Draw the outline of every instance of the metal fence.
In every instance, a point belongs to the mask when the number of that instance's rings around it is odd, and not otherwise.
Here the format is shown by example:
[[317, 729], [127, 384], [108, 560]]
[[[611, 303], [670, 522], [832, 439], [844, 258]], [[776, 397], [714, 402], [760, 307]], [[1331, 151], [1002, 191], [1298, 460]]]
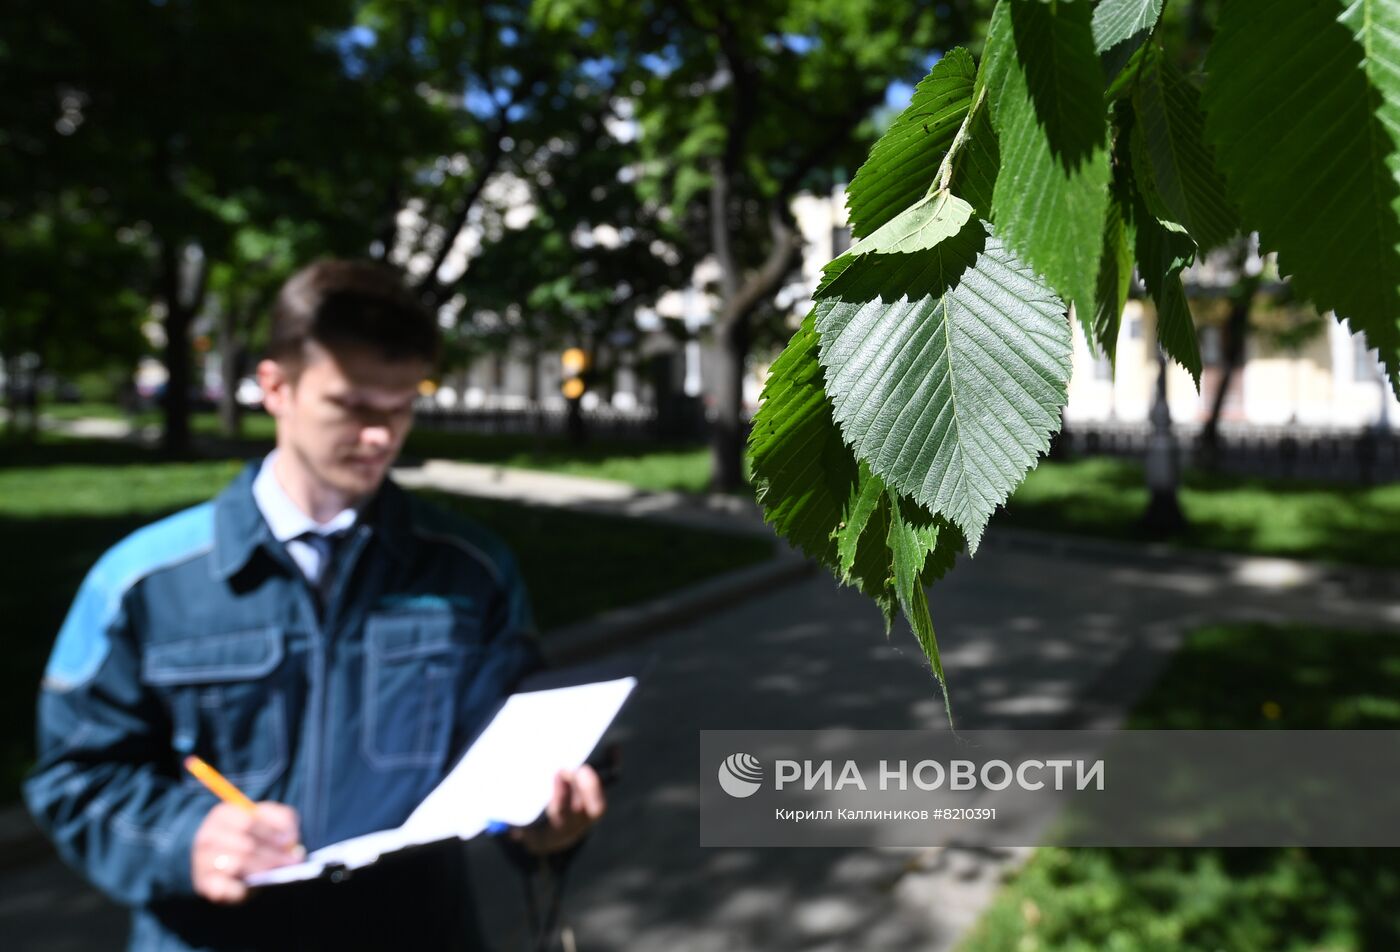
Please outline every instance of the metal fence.
[[[1370, 428], [1353, 430], [1286, 425], [1277, 426], [1221, 424], [1214, 460], [1207, 459], [1211, 450], [1203, 443], [1201, 424], [1190, 423], [1173, 426], [1183, 466], [1211, 464], [1220, 471], [1240, 475], [1367, 484], [1400, 480], [1400, 440], [1395, 433]], [[1148, 423], [1075, 422], [1067, 425], [1055, 442], [1055, 455], [1137, 457], [1145, 455], [1152, 426]]]
[[[1374, 429], [1336, 429], [1292, 425], [1270, 426], [1227, 423], [1220, 426], [1217, 454], [1209, 461], [1198, 423], [1181, 423], [1173, 426], [1183, 466], [1212, 465], [1217, 470], [1238, 475], [1365, 484], [1400, 480], [1400, 440], [1394, 432], [1379, 432]], [[418, 427], [449, 432], [528, 435], [563, 438], [569, 434], [568, 410], [536, 406], [512, 407], [441, 408], [426, 401], [417, 410]], [[612, 441], [696, 442], [705, 438], [704, 417], [698, 402], [670, 415], [649, 408], [623, 410], [605, 405], [582, 413], [588, 438]], [[1069, 422], [1056, 438], [1051, 454], [1063, 457], [1106, 456], [1133, 458], [1145, 456], [1151, 429], [1147, 422], [1104, 422]]]
[[[563, 438], [569, 434], [569, 414], [566, 409], [537, 406], [507, 407], [443, 408], [425, 401], [415, 412], [416, 427], [451, 432], [526, 435]], [[624, 410], [605, 405], [581, 412], [585, 431], [590, 439], [676, 442], [704, 439], [704, 417], [683, 408], [678, 412], [667, 414], [648, 408]]]

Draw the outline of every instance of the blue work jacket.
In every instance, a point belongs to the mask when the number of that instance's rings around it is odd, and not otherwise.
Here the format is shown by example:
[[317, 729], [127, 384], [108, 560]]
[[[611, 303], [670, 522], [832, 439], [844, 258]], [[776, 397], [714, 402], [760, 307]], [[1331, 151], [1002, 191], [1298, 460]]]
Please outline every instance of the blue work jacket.
[[197, 753], [251, 797], [295, 806], [307, 849], [400, 824], [439, 780], [502, 698], [541, 661], [524, 587], [510, 552], [480, 528], [385, 482], [336, 556], [335, 577], [323, 606], [265, 522], [252, 496], [253, 464], [215, 499], [138, 530], [106, 553], [89, 572], [58, 635], [39, 698], [38, 762], [24, 785], [26, 804], [66, 859], [106, 893], [133, 908], [132, 949], [319, 948], [460, 947], [472, 928], [458, 848], [432, 847], [400, 855], [340, 884], [319, 882], [259, 890], [241, 907], [216, 907], [194, 894], [190, 869], [193, 837], [217, 799], [182, 770], [183, 756]]

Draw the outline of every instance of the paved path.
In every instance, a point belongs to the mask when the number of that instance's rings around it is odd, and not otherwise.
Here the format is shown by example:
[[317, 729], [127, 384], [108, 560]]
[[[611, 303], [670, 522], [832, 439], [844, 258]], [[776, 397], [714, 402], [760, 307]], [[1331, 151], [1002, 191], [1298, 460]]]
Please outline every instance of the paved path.
[[[908, 633], [899, 627], [888, 643], [865, 600], [819, 577], [653, 642], [658, 665], [618, 731], [628, 759], [626, 786], [618, 790], [607, 830], [580, 860], [569, 909], [580, 949], [678, 950], [783, 949], [949, 949], [994, 893], [1002, 871], [1023, 853], [982, 854], [860, 850], [701, 850], [697, 845], [695, 737], [700, 729], [943, 727], [942, 709]], [[1187, 569], [1172, 571], [1021, 552], [993, 545], [934, 589], [934, 605], [959, 724], [962, 729], [1111, 726], [1150, 679], [1185, 630], [1207, 621], [1249, 619], [1351, 624], [1400, 632], [1400, 598], [1362, 601], [1349, 592], [1312, 585], [1279, 586], [1278, 578]]]
[[693, 527], [762, 534], [771, 538], [772, 532], [764, 523], [759, 508], [750, 498], [717, 494], [704, 495], [643, 490], [622, 482], [493, 465], [443, 460], [429, 460], [413, 465], [399, 465], [392, 474], [401, 485], [525, 503], [555, 506], [609, 515], [654, 519]]
[[[577, 949], [706, 952], [710, 950], [935, 950], [951, 948], [994, 893], [1000, 876], [1024, 851], [974, 854], [956, 851], [699, 849], [698, 845], [696, 737], [700, 729], [942, 727], [942, 705], [908, 632], [899, 626], [888, 642], [872, 605], [820, 575], [811, 577], [659, 636], [647, 644], [657, 663], [614, 732], [624, 747], [624, 780], [614, 791], [609, 817], [574, 869], [565, 913]], [[977, 559], [963, 562], [932, 594], [960, 728], [1112, 726], [1187, 629], [1199, 624], [1228, 619], [1304, 621], [1400, 631], [1398, 589], [1365, 592], [1265, 560], [1226, 564], [1107, 559], [1054, 551], [995, 530]], [[119, 948], [120, 918], [52, 861], [0, 874], [0, 946], [10, 951]], [[513, 878], [488, 850], [472, 849], [498, 948], [511, 949], [521, 910]]]

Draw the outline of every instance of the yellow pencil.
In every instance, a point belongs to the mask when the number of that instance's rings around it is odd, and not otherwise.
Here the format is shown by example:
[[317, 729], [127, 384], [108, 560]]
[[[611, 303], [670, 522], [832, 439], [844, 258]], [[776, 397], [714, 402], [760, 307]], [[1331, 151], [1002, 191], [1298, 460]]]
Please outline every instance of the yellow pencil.
[[254, 802], [243, 793], [214, 768], [197, 756], [188, 755], [183, 762], [186, 769], [209, 790], [225, 802], [239, 807], [249, 812], [254, 812], [256, 808]]
[[[214, 768], [197, 756], [188, 755], [183, 762], [185, 769], [208, 789], [223, 801], [252, 813], [256, 810], [255, 803]], [[305, 849], [300, 843], [290, 848], [288, 852], [298, 860], [304, 858], [306, 854]]]

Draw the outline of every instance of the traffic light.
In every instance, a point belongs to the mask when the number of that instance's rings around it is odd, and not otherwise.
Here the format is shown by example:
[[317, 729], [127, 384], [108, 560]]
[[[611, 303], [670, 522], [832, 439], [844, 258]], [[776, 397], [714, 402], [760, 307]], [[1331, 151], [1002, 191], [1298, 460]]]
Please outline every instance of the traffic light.
[[573, 347], [564, 351], [561, 356], [562, 377], [561, 390], [564, 397], [571, 401], [579, 400], [587, 389], [584, 377], [588, 363], [587, 355], [581, 348]]

